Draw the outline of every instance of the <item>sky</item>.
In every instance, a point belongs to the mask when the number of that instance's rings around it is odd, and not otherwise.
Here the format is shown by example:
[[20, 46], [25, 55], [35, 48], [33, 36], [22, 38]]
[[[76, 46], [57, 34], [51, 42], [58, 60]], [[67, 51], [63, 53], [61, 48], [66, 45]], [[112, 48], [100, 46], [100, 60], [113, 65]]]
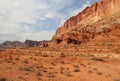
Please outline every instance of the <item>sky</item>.
[[51, 39], [55, 33], [58, 27], [61, 27], [66, 20], [82, 11], [82, 10], [88, 6], [92, 5], [95, 2], [100, 0], [0, 0], [0, 43], [6, 41], [17, 41], [15, 40], [23, 41], [27, 39], [32, 40], [38, 40], [36, 41], [45, 40], [51, 40]]

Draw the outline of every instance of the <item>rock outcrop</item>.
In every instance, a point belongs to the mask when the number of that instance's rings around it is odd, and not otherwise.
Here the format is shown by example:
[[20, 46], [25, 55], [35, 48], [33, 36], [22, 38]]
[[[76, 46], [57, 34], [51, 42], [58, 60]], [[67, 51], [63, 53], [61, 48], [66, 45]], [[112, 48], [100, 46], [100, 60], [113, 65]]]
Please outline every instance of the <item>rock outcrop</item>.
[[46, 47], [49, 42], [50, 41], [44, 41], [46, 40], [40, 41], [36, 41], [30, 40], [26, 40], [24, 43], [26, 47], [31, 47], [38, 46], [42, 46]]
[[40, 46], [41, 43], [38, 41], [29, 40], [25, 40], [25, 43], [24, 43], [26, 47], [29, 47]]
[[14, 42], [10, 41], [6, 41], [1, 44], [0, 45], [0, 49], [8, 48], [19, 47], [24, 47], [25, 46], [24, 43], [17, 41], [12, 41]]
[[11, 42], [13, 41], [6, 41], [1, 44], [0, 45], [0, 49], [9, 48], [23, 47], [29, 47], [40, 46], [44, 47], [48, 46], [49, 41], [46, 40], [40, 41], [26, 40], [24, 41], [26, 42], [15, 41]]
[[[120, 0], [102, 0], [102, 1], [94, 3], [92, 6], [86, 8], [81, 12], [75, 16], [72, 17], [66, 21], [62, 27], [58, 28], [58, 29], [55, 36], [53, 38], [53, 42], [58, 44], [61, 43], [65, 44], [66, 43], [72, 43], [76, 44], [84, 42], [87, 42], [92, 40], [96, 40], [97, 36], [104, 34], [106, 34], [103, 32], [107, 31], [106, 36], [110, 31], [110, 27], [113, 26], [113, 22], [114, 24], [115, 22], [118, 26], [120, 23], [116, 23], [116, 22], [120, 20]], [[111, 31], [113, 31], [112, 29]]]
[[61, 34], [67, 32], [65, 31], [69, 31], [73, 28], [77, 26], [86, 25], [95, 23], [95, 22], [100, 20], [108, 16], [113, 14], [114, 13], [119, 11], [120, 9], [120, 1], [118, 0], [103, 0], [101, 1], [97, 3], [97, 2], [92, 5], [93, 6], [88, 7], [81, 12], [77, 15], [72, 17], [65, 22], [63, 26], [64, 27], [62, 27], [57, 30], [57, 34]]

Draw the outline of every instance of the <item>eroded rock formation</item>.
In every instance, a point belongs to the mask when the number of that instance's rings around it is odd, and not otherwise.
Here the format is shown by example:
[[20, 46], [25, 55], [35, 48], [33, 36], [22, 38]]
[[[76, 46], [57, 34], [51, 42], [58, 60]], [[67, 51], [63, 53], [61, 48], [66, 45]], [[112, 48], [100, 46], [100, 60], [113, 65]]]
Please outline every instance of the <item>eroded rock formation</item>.
[[109, 29], [109, 27], [110, 27], [114, 24], [112, 23], [120, 24], [115, 22], [119, 21], [120, 15], [119, 10], [120, 12], [120, 0], [102, 0], [102, 1], [94, 3], [92, 6], [86, 8], [81, 12], [67, 20], [62, 27], [58, 28], [58, 29], [55, 36], [53, 38], [53, 42], [58, 44], [61, 43], [65, 44], [66, 43], [72, 43], [76, 44], [84, 42], [89, 42], [87, 41], [95, 40], [97, 37], [98, 36], [106, 33], [107, 35], [110, 31], [114, 31]]
[[9, 48], [23, 47], [32, 47], [36, 46], [47, 47], [49, 42], [49, 41], [46, 40], [40, 41], [26, 40], [24, 41], [26, 42], [14, 41], [6, 41], [1, 44], [0, 45], [0, 49]]

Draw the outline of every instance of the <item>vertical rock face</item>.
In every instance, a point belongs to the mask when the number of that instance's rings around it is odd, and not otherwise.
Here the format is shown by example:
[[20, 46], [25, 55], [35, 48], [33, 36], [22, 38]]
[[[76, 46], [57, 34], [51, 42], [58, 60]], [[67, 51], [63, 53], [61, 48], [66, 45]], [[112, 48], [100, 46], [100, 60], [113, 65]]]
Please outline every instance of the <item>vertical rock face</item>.
[[120, 10], [120, 0], [103, 0], [101, 1], [97, 3], [97, 2], [92, 5], [93, 6], [88, 7], [81, 12], [77, 15], [73, 17], [72, 17], [65, 22], [63, 26], [64, 27], [62, 27], [57, 30], [56, 34], [62, 34], [66, 32], [71, 30], [71, 29], [81, 25], [87, 25], [92, 24], [102, 19], [103, 18], [108, 16]]
[[66, 31], [67, 32], [68, 31], [77, 25], [77, 16], [73, 16], [75, 17], [72, 17], [64, 23], [63, 27], [58, 29], [57, 33], [59, 34], [64, 32], [62, 31]]

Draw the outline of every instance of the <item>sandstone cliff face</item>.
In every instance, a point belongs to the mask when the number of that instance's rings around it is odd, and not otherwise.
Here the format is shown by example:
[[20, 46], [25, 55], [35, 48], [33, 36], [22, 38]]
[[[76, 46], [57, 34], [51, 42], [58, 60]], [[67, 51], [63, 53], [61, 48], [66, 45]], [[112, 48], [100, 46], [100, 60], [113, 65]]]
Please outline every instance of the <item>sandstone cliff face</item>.
[[[99, 35], [106, 34], [103, 32], [107, 31], [110, 32], [109, 29], [113, 24], [114, 23], [115, 23], [120, 20], [120, 0], [102, 0], [102, 1], [94, 3], [92, 6], [88, 7], [81, 12], [75, 16], [74, 16], [69, 19], [64, 23], [63, 27], [58, 28], [58, 29], [55, 36], [53, 38], [53, 42], [57, 43], [61, 43], [62, 42], [63, 44], [67, 42], [68, 43], [77, 43], [75, 44], [80, 43], [90, 41], [94, 39], [94, 41], [97, 37], [96, 36], [97, 34], [99, 38]], [[120, 23], [116, 23], [119, 24], [120, 24]], [[103, 39], [105, 38], [104, 36]]]
[[56, 33], [57, 34], [62, 34], [66, 32], [67, 31], [69, 31], [73, 28], [77, 26], [84, 25], [93, 24], [93, 23], [98, 21], [99, 20], [100, 20], [105, 17], [113, 14], [114, 13], [119, 11], [120, 9], [120, 0], [103, 0], [97, 3], [94, 3], [92, 6], [88, 7], [81, 12], [77, 15], [73, 17], [72, 17], [65, 22], [63, 26], [64, 27], [59, 28]]

